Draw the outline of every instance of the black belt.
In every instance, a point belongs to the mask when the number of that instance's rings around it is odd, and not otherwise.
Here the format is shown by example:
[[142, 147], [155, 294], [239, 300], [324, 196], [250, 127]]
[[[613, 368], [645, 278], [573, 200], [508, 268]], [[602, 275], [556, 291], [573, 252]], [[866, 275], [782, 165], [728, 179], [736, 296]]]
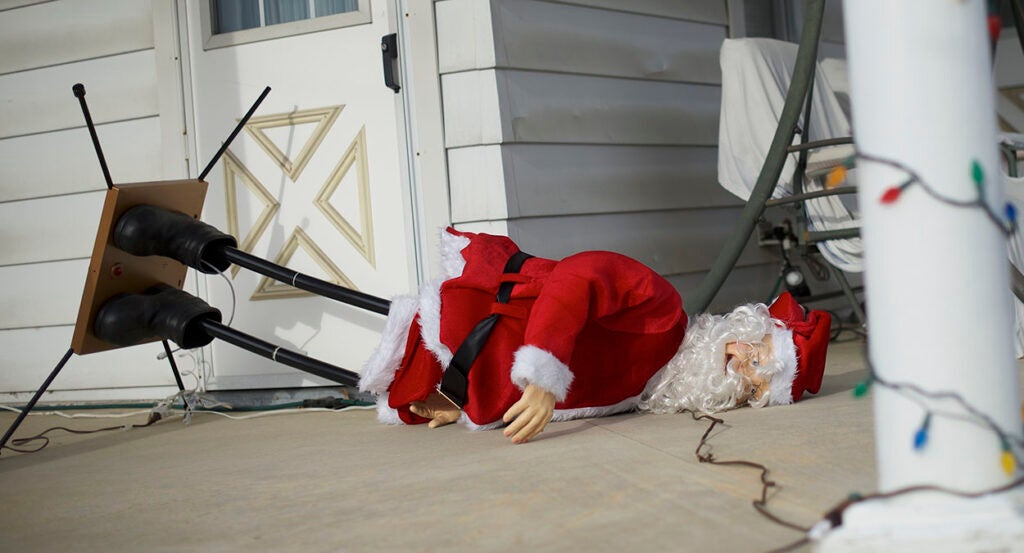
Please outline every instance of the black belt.
[[[473, 364], [485, 345], [487, 340], [493, 329], [500, 314], [495, 312], [479, 322], [459, 346], [443, 376], [439, 391], [446, 398], [461, 409], [467, 401], [468, 375]], [[524, 262], [533, 256], [520, 251], [512, 255], [506, 264], [503, 273], [508, 274], [514, 274], [519, 273]], [[511, 281], [502, 281], [499, 287], [496, 300], [500, 304], [508, 304], [515, 282]]]

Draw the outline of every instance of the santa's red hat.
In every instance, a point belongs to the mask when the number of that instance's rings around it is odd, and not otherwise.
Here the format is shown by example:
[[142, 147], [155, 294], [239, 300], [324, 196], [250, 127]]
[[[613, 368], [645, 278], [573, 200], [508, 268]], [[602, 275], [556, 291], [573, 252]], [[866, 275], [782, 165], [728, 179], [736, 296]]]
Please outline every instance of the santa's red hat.
[[781, 372], [773, 376], [770, 386], [770, 405], [788, 404], [799, 400], [805, 391], [816, 394], [821, 386], [830, 334], [831, 318], [827, 312], [816, 310], [807, 310], [794, 299], [789, 292], [785, 292], [775, 300], [769, 308], [770, 315], [782, 325], [775, 328], [772, 338], [775, 355], [782, 365]]

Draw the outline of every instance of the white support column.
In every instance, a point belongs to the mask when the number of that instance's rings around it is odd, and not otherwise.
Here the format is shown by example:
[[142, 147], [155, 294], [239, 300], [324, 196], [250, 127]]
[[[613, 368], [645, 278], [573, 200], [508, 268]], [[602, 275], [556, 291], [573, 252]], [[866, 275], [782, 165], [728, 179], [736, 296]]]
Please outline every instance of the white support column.
[[[1021, 435], [1020, 392], [1011, 331], [1012, 319], [1005, 236], [981, 209], [949, 206], [928, 195], [921, 186], [909, 186], [896, 202], [884, 206], [878, 201], [888, 188], [907, 179], [907, 174], [888, 165], [858, 160], [858, 177], [870, 335], [869, 354], [878, 375], [889, 382], [913, 383], [929, 391], [955, 391], [1015, 437]], [[978, 197], [970, 172], [974, 159], [985, 169], [985, 199], [1000, 216], [1005, 203], [998, 162], [993, 86], [984, 0], [846, 0], [844, 8], [856, 142], [860, 152], [895, 160], [918, 172], [925, 183], [944, 197], [968, 201]], [[819, 551], [1024, 551], [1023, 496], [1016, 490], [975, 500], [930, 492], [856, 504], [846, 511], [842, 526], [820, 542]], [[964, 420], [933, 415], [927, 444], [917, 451], [912, 443], [926, 411], [903, 395], [876, 385], [871, 388], [874, 401], [879, 489], [884, 492], [924, 483], [972, 493], [1006, 484], [1013, 479], [1001, 469], [1001, 443], [994, 433]], [[923, 401], [934, 411], [966, 414], [953, 400]]]

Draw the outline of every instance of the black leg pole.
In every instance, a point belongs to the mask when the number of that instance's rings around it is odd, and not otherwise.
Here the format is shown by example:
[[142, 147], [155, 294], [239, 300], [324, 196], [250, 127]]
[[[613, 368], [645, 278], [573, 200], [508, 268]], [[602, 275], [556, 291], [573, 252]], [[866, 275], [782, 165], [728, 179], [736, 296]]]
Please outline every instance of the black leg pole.
[[73, 351], [70, 347], [66, 353], [28, 403], [22, 410], [14, 422], [9, 428], [0, 441], [0, 453], [16, 430], [50, 385], [71, 357]]
[[177, 385], [179, 390], [181, 393], [182, 401], [186, 409], [191, 409], [184, 394], [185, 388], [170, 346], [167, 339], [163, 339], [162, 344]]
[[344, 385], [357, 386], [360, 376], [356, 373], [280, 347], [212, 320], [203, 320], [200, 324], [205, 332], [210, 336], [221, 339], [238, 347], [274, 361]]
[[184, 392], [185, 390], [183, 382], [180, 373], [174, 360], [173, 353], [167, 340], [163, 338], [162, 344], [176, 382], [179, 391]]
[[385, 315], [389, 313], [390, 301], [344, 287], [303, 274], [259, 258], [233, 247], [228, 246], [223, 249], [224, 258], [237, 265], [306, 291], [370, 311]]
[[102, 170], [108, 189], [113, 188], [113, 183], [96, 131], [92, 118], [85, 99], [86, 92], [84, 85], [80, 83], [76, 83], [72, 88], [74, 95], [78, 98], [82, 112]]
[[268, 85], [236, 126], [231, 133], [200, 174], [197, 180], [203, 180], [229, 146], [251, 117], [258, 107], [269, 93], [271, 89]]

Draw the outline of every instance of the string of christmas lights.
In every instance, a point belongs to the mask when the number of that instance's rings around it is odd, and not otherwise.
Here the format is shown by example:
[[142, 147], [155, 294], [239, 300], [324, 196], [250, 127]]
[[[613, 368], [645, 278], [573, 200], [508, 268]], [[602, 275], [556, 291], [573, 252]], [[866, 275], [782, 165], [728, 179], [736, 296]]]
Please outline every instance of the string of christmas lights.
[[[1002, 469], [1007, 475], [1012, 476], [1016, 469], [1024, 464], [1013, 447], [1024, 448], [1024, 438], [1012, 434], [1004, 430], [989, 416], [972, 405], [960, 394], [950, 391], [942, 391], [934, 392], [925, 390], [917, 385], [910, 383], [888, 381], [878, 375], [869, 357], [865, 355], [869, 372], [869, 376], [854, 387], [853, 392], [854, 397], [864, 397], [873, 385], [877, 384], [900, 394], [904, 397], [918, 404], [925, 413], [922, 422], [914, 434], [911, 444], [915, 450], [921, 451], [927, 446], [932, 419], [936, 415], [967, 421], [990, 430], [998, 437], [1000, 447], [999, 462]], [[959, 404], [966, 415], [939, 410], [930, 406], [924, 399], [935, 401], [951, 400]]]
[[[760, 497], [751, 502], [755, 510], [776, 524], [801, 532], [805, 535], [795, 542], [771, 550], [771, 553], [784, 553], [804, 545], [813, 539], [820, 539], [827, 533], [842, 524], [843, 512], [854, 504], [928, 491], [969, 499], [998, 494], [1024, 485], [1024, 477], [1019, 477], [1004, 485], [983, 490], [968, 492], [927, 484], [916, 485], [885, 492], [878, 492], [864, 495], [854, 492], [830, 509], [818, 523], [809, 528], [782, 519], [768, 509], [768, 490], [777, 486], [776, 482], [768, 478], [769, 469], [763, 464], [745, 460], [718, 460], [711, 452], [708, 442], [710, 434], [717, 425], [726, 425], [725, 420], [714, 416], [687, 411], [694, 420], [705, 420], [710, 421], [694, 452], [699, 462], [725, 466], [742, 466], [757, 469], [760, 473], [761, 488]], [[917, 403], [925, 413], [922, 423], [912, 437], [911, 446], [919, 451], [926, 447], [933, 418], [939, 416], [968, 421], [991, 430], [999, 439], [1001, 451], [999, 462], [1003, 470], [1010, 476], [1023, 464], [1011, 446], [1024, 447], [1024, 439], [1006, 432], [990, 417], [969, 403], [958, 393], [947, 391], [930, 392], [914, 384], [892, 382], [878, 376], [872, 363], [865, 353], [869, 376], [854, 387], [853, 396], [859, 398], [864, 397], [874, 385], [886, 387]], [[954, 400], [967, 414], [953, 413], [928, 407], [923, 398], [937, 400]]]
[[[953, 418], [963, 418], [993, 431], [999, 438], [1001, 450], [1000, 462], [1003, 469], [1009, 476], [1023, 463], [1011, 446], [1024, 447], [1024, 439], [1011, 435], [998, 426], [992, 419], [971, 405], [961, 395], [951, 392], [929, 392], [913, 384], [888, 382], [879, 377], [869, 358], [865, 356], [869, 369], [869, 377], [854, 388], [854, 396], [860, 397], [866, 394], [871, 384], [876, 382], [897, 392], [910, 392], [903, 395], [918, 404], [925, 414], [913, 437], [912, 444], [915, 450], [922, 451], [928, 443], [933, 415], [937, 414]], [[1017, 231], [1017, 210], [1013, 203], [1007, 202], [1001, 215], [995, 212], [986, 200], [986, 178], [984, 170], [978, 160], [972, 160], [969, 173], [977, 194], [975, 198], [964, 200], [942, 195], [924, 180], [916, 170], [896, 160], [857, 151], [829, 173], [826, 178], [826, 188], [833, 188], [845, 182], [848, 169], [852, 168], [858, 159], [884, 164], [905, 173], [907, 177], [901, 182], [885, 190], [879, 199], [879, 203], [887, 205], [899, 201], [903, 193], [912, 186], [918, 186], [930, 196], [942, 203], [956, 207], [981, 209], [993, 223], [1008, 237]], [[968, 414], [966, 418], [957, 414], [939, 411], [927, 405], [923, 398], [934, 400], [954, 400]]]
[[[718, 460], [710, 450], [708, 440], [711, 433], [717, 425], [728, 425], [723, 419], [704, 413], [699, 413], [689, 410], [682, 411], [688, 413], [694, 421], [705, 420], [710, 421], [694, 452], [699, 462], [723, 466], [742, 466], [757, 469], [760, 473], [761, 489], [760, 498], [752, 501], [754, 508], [761, 514], [775, 523], [788, 528], [806, 533], [811, 529], [782, 519], [772, 513], [767, 509], [768, 497], [768, 490], [777, 486], [775, 481], [768, 479], [769, 469], [763, 464], [745, 460], [730, 460], [724, 461]], [[707, 451], [703, 451], [707, 447]]]
[[[842, 525], [843, 515], [847, 508], [858, 503], [881, 500], [922, 492], [935, 492], [967, 499], [974, 499], [1005, 492], [1024, 485], [1024, 477], [1020, 477], [1001, 486], [972, 492], [968, 492], [927, 484], [916, 485], [885, 492], [877, 492], [863, 495], [854, 491], [826, 512], [822, 519], [813, 526], [808, 527], [784, 520], [768, 510], [768, 489], [777, 487], [777, 482], [768, 478], [769, 470], [764, 464], [745, 460], [718, 460], [710, 450], [709, 436], [717, 425], [727, 425], [725, 420], [711, 415], [685, 411], [695, 420], [708, 420], [709, 424], [702, 436], [694, 452], [699, 462], [723, 466], [742, 466], [756, 469], [760, 472], [761, 490], [759, 498], [751, 501], [756, 511], [778, 525], [801, 532], [803, 536], [798, 540], [771, 550], [767, 553], [785, 553], [798, 548], [814, 540], [819, 540], [830, 531]], [[874, 383], [896, 389], [914, 390], [925, 396], [957, 399], [967, 411], [989, 424], [1000, 436], [1004, 451], [1001, 462], [1006, 471], [1006, 444], [1011, 440], [1020, 443], [1020, 439], [1008, 436], [988, 417], [973, 407], [957, 394], [950, 392], [927, 392], [914, 385], [888, 382], [877, 377], [869, 360], [869, 377], [855, 386], [854, 397], [864, 397]], [[922, 426], [930, 425], [932, 415], [928, 413]], [[934, 412], [947, 416], [962, 418], [956, 415]], [[1011, 468], [1016, 456], [1010, 456]], [[914, 442], [918, 441], [919, 430], [915, 435]]]
[[1013, 235], [1017, 230], [1017, 207], [1011, 202], [1006, 202], [1002, 214], [996, 213], [986, 200], [986, 175], [979, 161], [972, 160], [969, 173], [977, 194], [974, 199], [962, 200], [942, 195], [930, 185], [913, 169], [898, 161], [858, 151], [830, 171], [826, 176], [825, 185], [826, 189], [832, 189], [846, 182], [848, 170], [854, 167], [857, 160], [876, 162], [892, 167], [908, 175], [903, 181], [885, 190], [879, 200], [880, 204], [889, 205], [898, 202], [906, 190], [916, 185], [933, 198], [944, 204], [956, 207], [981, 209], [993, 223], [1007, 236]]

